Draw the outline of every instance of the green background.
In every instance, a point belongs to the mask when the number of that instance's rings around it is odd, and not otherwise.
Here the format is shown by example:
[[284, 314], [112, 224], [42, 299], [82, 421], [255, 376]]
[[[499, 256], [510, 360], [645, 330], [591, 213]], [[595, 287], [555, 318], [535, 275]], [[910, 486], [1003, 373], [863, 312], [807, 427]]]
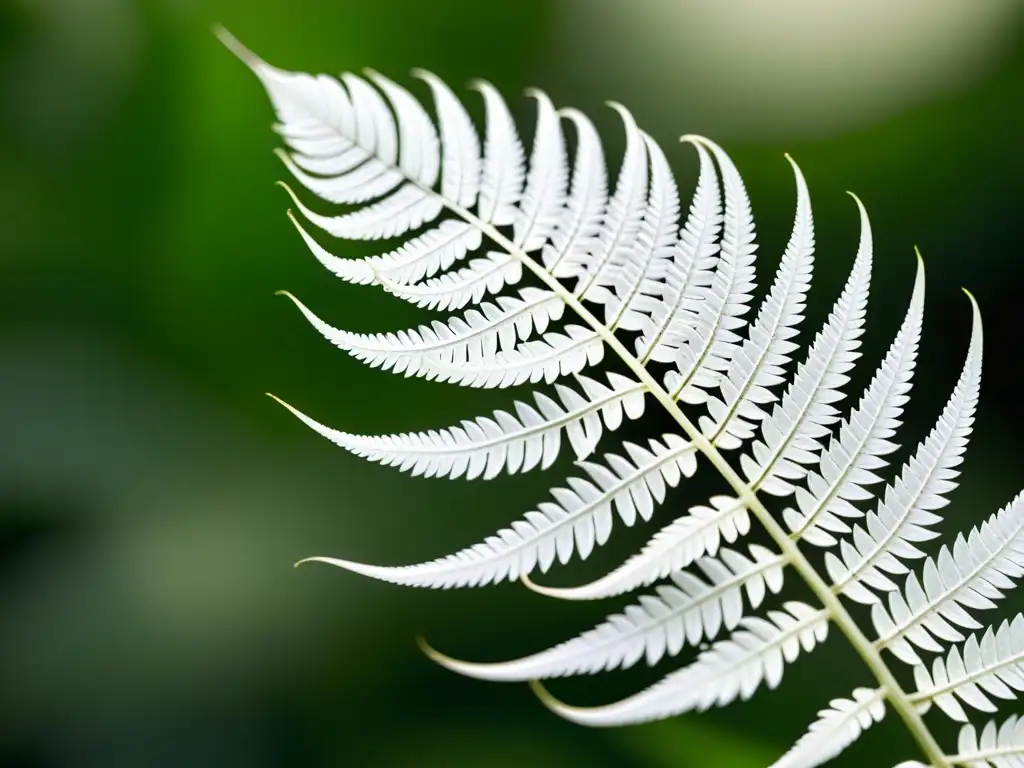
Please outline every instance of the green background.
[[[287, 287], [334, 325], [361, 331], [403, 328], [426, 316], [375, 291], [335, 281], [311, 258], [287, 220], [269, 108], [257, 81], [209, 33], [220, 21], [267, 60], [284, 68], [334, 72], [371, 66], [404, 82], [411, 66], [430, 68], [457, 86], [481, 76], [501, 87], [526, 127], [532, 115], [521, 89], [535, 85], [595, 116], [616, 163], [622, 142], [605, 98], [624, 102], [670, 155], [685, 198], [692, 191], [696, 163], [675, 137], [705, 131], [729, 150], [748, 183], [760, 232], [759, 285], [768, 284], [792, 222], [793, 190], [784, 150], [799, 161], [812, 188], [819, 248], [807, 327], [822, 320], [846, 276], [856, 245], [856, 213], [844, 189], [856, 190], [873, 216], [877, 262], [860, 385], [883, 353], [906, 308], [918, 244], [928, 267], [928, 305], [915, 393], [900, 439], [911, 446], [928, 431], [956, 379], [970, 332], [962, 285], [975, 292], [986, 320], [986, 377], [975, 437], [945, 530], [965, 529], [1003, 504], [1021, 487], [1020, 319], [1024, 50], [1018, 3], [912, 3], [890, 19], [879, 3], [835, 3], [824, 16], [789, 0], [766, 12], [762, 4], [658, 3], [571, 2], [340, 0], [8, 0], [0, 6], [0, 732], [0, 766], [628, 766], [659, 768], [768, 765], [803, 731], [817, 709], [871, 680], [840, 635], [789, 670], [781, 688], [721, 711], [616, 731], [588, 731], [555, 718], [521, 685], [490, 685], [455, 676], [426, 661], [412, 641], [421, 632], [445, 652], [482, 661], [510, 658], [567, 638], [627, 603], [559, 605], [512, 585], [457, 592], [407, 591], [322, 566], [290, 567], [298, 558], [319, 553], [391, 565], [429, 559], [472, 543], [525, 511], [569, 470], [471, 483], [415, 479], [360, 461], [306, 430], [261, 393], [271, 390], [333, 427], [366, 434], [444, 426], [508, 403], [511, 393], [464, 390], [372, 371], [323, 342], [273, 290]], [[676, 662], [551, 686], [574, 703], [611, 701], [653, 680]], [[889, 766], [917, 753], [892, 715], [835, 765]], [[546, 579], [572, 584], [621, 561], [656, 528], [627, 531], [585, 564], [575, 563]], [[670, 496], [661, 520], [721, 487], [705, 472]], [[955, 729], [935, 713], [928, 718], [951, 748]], [[354, 256], [374, 251], [360, 244], [336, 248]], [[869, 5], [878, 12], [858, 26], [852, 19]]]

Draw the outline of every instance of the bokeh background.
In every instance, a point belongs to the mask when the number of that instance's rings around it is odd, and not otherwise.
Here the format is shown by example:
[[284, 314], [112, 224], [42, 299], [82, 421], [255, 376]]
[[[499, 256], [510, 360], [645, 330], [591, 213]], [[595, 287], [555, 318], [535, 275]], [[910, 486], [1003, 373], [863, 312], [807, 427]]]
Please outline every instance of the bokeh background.
[[[510, 658], [567, 638], [628, 602], [561, 606], [511, 585], [465, 592], [410, 592], [321, 566], [292, 570], [294, 560], [317, 553], [394, 564], [431, 558], [476, 541], [542, 499], [559, 471], [480, 484], [413, 479], [351, 457], [312, 434], [261, 393], [272, 390], [334, 427], [369, 433], [443, 426], [509, 402], [509, 393], [466, 391], [370, 370], [324, 343], [273, 290], [288, 287], [337, 326], [360, 330], [399, 329], [422, 317], [372, 289], [343, 285], [316, 265], [287, 221], [269, 106], [255, 79], [211, 36], [211, 23], [220, 21], [268, 60], [286, 68], [333, 72], [370, 66], [401, 79], [413, 65], [430, 68], [457, 85], [482, 76], [499, 85], [528, 126], [529, 103], [516, 95], [533, 85], [596, 116], [616, 163], [622, 142], [605, 98], [624, 102], [668, 151], [685, 197], [693, 188], [696, 161], [674, 139], [685, 132], [707, 133], [730, 150], [750, 188], [761, 236], [761, 285], [768, 283], [792, 223], [793, 181], [782, 152], [792, 152], [809, 178], [820, 245], [808, 327], [822, 319], [841, 286], [856, 247], [856, 215], [845, 189], [858, 191], [874, 218], [877, 264], [861, 384], [897, 328], [910, 291], [917, 243], [929, 267], [926, 330], [903, 442], [912, 445], [926, 433], [955, 381], [970, 332], [964, 285], [979, 299], [987, 322], [986, 377], [975, 437], [947, 530], [964, 529], [1009, 500], [1022, 484], [1021, 229], [1024, 212], [1024, 5], [1017, 0], [696, 1], [324, 0], [7, 0], [0, 5], [0, 746], [0, 765], [21, 768], [179, 766], [627, 766], [641, 768], [766, 766], [801, 733], [818, 708], [870, 680], [839, 634], [789, 671], [781, 689], [723, 711], [615, 731], [590, 731], [559, 721], [522, 686], [489, 685], [451, 675], [424, 659], [411, 639], [420, 632], [449, 653], [482, 660]], [[880, 767], [917, 755], [898, 721], [891, 716], [835, 765]], [[565, 699], [594, 703], [620, 697], [654, 678], [648, 669], [553, 685]], [[620, 561], [655, 529], [651, 524], [546, 579], [571, 584]], [[714, 478], [699, 478], [671, 496], [661, 521], [715, 489]], [[373, 245], [337, 248], [351, 255], [371, 253]]]

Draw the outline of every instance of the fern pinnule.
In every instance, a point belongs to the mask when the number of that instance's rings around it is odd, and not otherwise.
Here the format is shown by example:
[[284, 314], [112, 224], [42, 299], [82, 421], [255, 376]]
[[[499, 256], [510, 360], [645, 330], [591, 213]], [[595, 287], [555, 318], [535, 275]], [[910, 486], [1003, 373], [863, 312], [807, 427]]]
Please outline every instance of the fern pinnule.
[[857, 525], [840, 549], [839, 556], [827, 552], [825, 563], [836, 592], [856, 601], [868, 604], [876, 603], [879, 599], [868, 587], [882, 592], [896, 590], [897, 586], [886, 574], [896, 575], [907, 574], [908, 568], [904, 561], [922, 558], [925, 554], [915, 545], [937, 537], [930, 527], [942, 520], [935, 512], [949, 503], [945, 496], [956, 487], [957, 467], [962, 461], [972, 427], [980, 389], [983, 335], [980, 312], [975, 300], [968, 294], [972, 307], [972, 335], [968, 354], [955, 388], [930, 434], [918, 447], [895, 481], [887, 486], [880, 498], [876, 511], [869, 513], [863, 526]]
[[619, 614], [611, 615], [601, 624], [574, 639], [524, 658], [507, 662], [487, 664], [469, 663], [434, 653], [434, 658], [448, 668], [469, 676], [487, 680], [516, 681], [590, 673], [616, 668], [629, 668], [644, 659], [651, 667], [665, 656], [675, 656], [686, 646], [696, 646], [706, 639], [714, 639], [722, 629], [734, 630], [745, 615], [744, 594], [752, 610], [758, 608], [768, 594], [778, 594], [783, 586], [785, 558], [757, 545], [751, 545], [749, 556], [723, 547], [715, 557], [704, 557], [695, 562], [702, 576], [683, 570], [672, 572], [670, 585], [659, 586], [654, 594], [644, 595]]
[[724, 706], [737, 699], [749, 699], [762, 684], [771, 689], [777, 687], [787, 664], [791, 663], [802, 653], [809, 653], [827, 638], [829, 623], [828, 610], [814, 609], [801, 602], [789, 601], [779, 610], [769, 611], [765, 617], [744, 617], [740, 622], [740, 628], [727, 639], [718, 641], [700, 653], [693, 663], [667, 676], [646, 690], [611, 705], [584, 708], [566, 705], [549, 696], [545, 703], [554, 711], [572, 721], [589, 726], [608, 727], [645, 722], [691, 711], [702, 711], [715, 706]]
[[820, 764], [838, 755], [860, 737], [865, 730], [883, 719], [886, 710], [884, 690], [861, 688], [854, 690], [850, 698], [833, 699], [827, 708], [818, 713], [819, 718], [786, 754], [774, 763], [769, 768], [802, 768]]
[[[272, 68], [221, 29], [220, 36], [262, 81], [277, 115], [284, 167], [310, 194], [348, 208], [338, 215], [318, 215], [288, 189], [298, 215], [290, 217], [316, 260], [348, 283], [376, 286], [400, 300], [451, 315], [396, 332], [352, 333], [329, 325], [288, 294], [323, 337], [374, 368], [470, 387], [541, 385], [506, 409], [441, 428], [390, 435], [354, 435], [325, 426], [287, 405], [306, 425], [356, 455], [420, 476], [477, 479], [552, 468], [566, 440], [577, 461], [575, 472], [524, 516], [474, 545], [416, 565], [385, 567], [326, 557], [309, 558], [396, 584], [439, 589], [518, 580], [551, 598], [592, 600], [662, 583], [591, 630], [546, 650], [503, 663], [470, 663], [424, 648], [438, 663], [471, 677], [493, 680], [537, 680], [651, 663], [709, 641], [691, 662], [644, 691], [603, 707], [573, 708], [533, 685], [546, 705], [568, 719], [597, 727], [633, 723], [726, 704], [778, 685], [788, 664], [823, 643], [832, 626], [849, 641], [876, 682], [830, 702], [776, 768], [812, 768], [835, 757], [892, 708], [914, 737], [930, 767], [1024, 765], [1020, 721], [963, 730], [957, 753], [947, 752], [924, 717], [933, 706], [956, 720], [967, 720], [967, 707], [989, 713], [1024, 689], [1024, 617], [985, 628], [975, 614], [992, 609], [1024, 573], [1024, 496], [929, 558], [924, 548], [954, 485], [974, 420], [981, 374], [981, 317], [973, 296], [971, 345], [959, 380], [936, 425], [893, 480], [887, 477], [917, 358], [924, 318], [924, 271], [920, 256], [906, 317], [860, 398], [848, 411], [843, 402], [861, 352], [873, 260], [873, 239], [866, 209], [857, 197], [861, 239], [848, 280], [821, 329], [806, 346], [797, 343], [814, 267], [816, 238], [807, 183], [793, 159], [797, 212], [777, 273], [755, 313], [755, 230], [751, 202], [737, 168], [722, 147], [700, 136], [682, 137], [700, 164], [693, 199], [684, 209], [667, 154], [621, 104], [611, 104], [622, 122], [627, 147], [611, 190], [600, 140], [590, 119], [530, 90], [536, 113], [533, 146], [524, 148], [507, 102], [491, 84], [474, 82], [486, 119], [480, 134], [458, 96], [434, 74], [414, 71], [433, 102], [433, 116], [411, 91], [376, 72], [315, 77]], [[640, 552], [598, 580], [578, 587], [538, 586], [529, 575], [589, 554], [609, 540], [616, 525], [635, 526], [659, 513], [668, 519]], [[730, 488], [674, 517], [667, 494], [702, 465], [710, 465]], [[653, 399], [677, 425], [655, 439], [628, 441], [598, 453], [605, 436], [642, 415]], [[331, 235], [358, 240], [404, 237], [404, 246], [361, 259], [338, 259], [300, 221]], [[809, 588], [807, 602], [775, 600], [794, 576]], [[872, 605], [872, 626], [862, 627], [846, 609], [845, 600]], [[911, 663], [916, 691], [903, 688], [891, 660]], [[739, 544], [755, 523], [764, 528], [773, 546]], [[784, 499], [780, 523], [763, 503], [766, 494]], [[804, 554], [808, 546], [825, 550], [823, 572]], [[737, 454], [737, 470], [723, 452]]]

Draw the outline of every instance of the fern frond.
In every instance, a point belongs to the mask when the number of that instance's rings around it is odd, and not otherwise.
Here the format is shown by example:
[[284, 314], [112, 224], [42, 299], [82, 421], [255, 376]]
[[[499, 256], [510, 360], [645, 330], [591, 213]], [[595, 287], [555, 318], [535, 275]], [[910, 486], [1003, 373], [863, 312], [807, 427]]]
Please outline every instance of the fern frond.
[[603, 152], [599, 137], [591, 121], [583, 113], [573, 109], [562, 109], [559, 116], [575, 124], [577, 147], [571, 191], [567, 198], [562, 219], [551, 236], [551, 242], [543, 247], [541, 257], [544, 266], [554, 277], [567, 278], [578, 276], [585, 267], [590, 251], [597, 243], [607, 203], [607, 179]]
[[661, 289], [661, 280], [666, 274], [666, 267], [673, 255], [672, 247], [675, 243], [678, 229], [679, 201], [678, 192], [664, 153], [649, 135], [642, 133], [651, 166], [651, 182], [646, 211], [640, 225], [635, 244], [609, 266], [613, 275], [608, 280], [612, 296], [606, 302], [606, 325], [612, 330], [620, 329], [628, 331], [641, 330], [652, 302], [651, 294], [657, 294]]
[[962, 641], [965, 637], [958, 627], [970, 630], [979, 629], [983, 626], [972, 616], [972, 612], [992, 609], [1024, 574], [1024, 493], [965, 536], [958, 535], [951, 549], [943, 546], [936, 557], [924, 561], [922, 580], [912, 572], [907, 578], [904, 590], [890, 593], [888, 611], [879, 603], [872, 605], [872, 620], [879, 635], [878, 644], [890, 650], [907, 664], [921, 663], [912, 645], [939, 654], [945, 649], [942, 644]]
[[831, 552], [826, 554], [825, 563], [835, 592], [862, 603], [873, 604], [879, 599], [867, 586], [882, 591], [894, 591], [898, 586], [885, 574], [904, 575], [908, 570], [903, 561], [923, 557], [924, 553], [914, 545], [936, 537], [929, 527], [942, 519], [934, 512], [949, 503], [944, 496], [956, 487], [957, 467], [961, 462], [973, 424], [981, 378], [983, 336], [980, 313], [974, 298], [969, 296], [972, 307], [972, 334], [969, 351], [958, 381], [936, 425], [903, 469], [895, 483], [888, 485], [876, 510], [868, 515], [864, 527], [857, 525], [850, 536], [842, 542], [838, 556]]
[[487, 130], [485, 140], [484, 153], [478, 211], [482, 220], [501, 226], [510, 225], [515, 221], [518, 211], [517, 205], [523, 192], [526, 168], [525, 153], [509, 108], [502, 96], [490, 83], [478, 79], [470, 85], [482, 94], [485, 104]]
[[464, 362], [436, 359], [429, 364], [428, 378], [474, 388], [504, 388], [529, 383], [552, 383], [559, 378], [578, 373], [587, 367], [597, 365], [603, 359], [605, 347], [599, 333], [578, 325], [568, 325], [559, 331], [549, 331], [541, 338], [524, 341], [510, 350], [499, 352], [492, 358]]
[[783, 518], [793, 535], [817, 546], [830, 547], [836, 543], [835, 533], [846, 533], [850, 527], [839, 518], [860, 518], [864, 513], [852, 503], [871, 498], [871, 494], [865, 487], [882, 481], [875, 472], [887, 464], [883, 457], [898, 448], [891, 439], [900, 424], [904, 405], [908, 400], [921, 332], [924, 304], [924, 262], [919, 258], [912, 299], [904, 321], [857, 407], [841, 425], [820, 457], [817, 470], [809, 472], [806, 478], [807, 488], [797, 487], [794, 494], [798, 509], [785, 508]]
[[797, 210], [792, 232], [772, 286], [759, 311], [748, 337], [739, 348], [720, 384], [722, 396], [711, 396], [707, 402], [709, 416], [701, 417], [700, 424], [703, 433], [719, 447], [734, 449], [755, 434], [751, 423], [763, 420], [767, 415], [761, 407], [777, 399], [771, 388], [784, 382], [784, 370], [797, 346], [792, 340], [803, 317], [806, 294], [810, 286], [813, 267], [814, 242], [813, 221], [808, 190], [803, 175], [794, 161], [787, 156], [794, 171], [797, 187]]
[[562, 210], [567, 196], [568, 170], [565, 146], [558, 114], [550, 100], [542, 91], [530, 90], [529, 94], [537, 101], [538, 113], [536, 132], [525, 189], [514, 219], [513, 230], [513, 243], [527, 252], [539, 250], [547, 243], [560, 223]]
[[415, 284], [398, 284], [388, 281], [386, 277], [378, 276], [378, 280], [387, 291], [397, 297], [422, 308], [444, 311], [460, 309], [471, 304], [479, 303], [484, 296], [497, 294], [507, 287], [518, 284], [523, 276], [522, 265], [507, 254], [490, 250], [485, 256], [471, 259], [465, 266], [427, 279]]
[[806, 359], [799, 367], [792, 382], [768, 419], [761, 422], [762, 439], [755, 442], [750, 453], [741, 456], [740, 465], [750, 486], [774, 495], [788, 495], [794, 491], [792, 481], [801, 479], [808, 472], [805, 465], [815, 462], [822, 448], [821, 440], [840, 416], [834, 404], [845, 397], [842, 389], [857, 358], [865, 318], [870, 278], [873, 245], [869, 218], [860, 200], [854, 197], [860, 213], [861, 240], [850, 276], [824, 327], [812, 343]]
[[933, 703], [952, 719], [966, 723], [969, 719], [961, 704], [983, 712], [992, 713], [998, 709], [991, 699], [1016, 700], [1017, 692], [1024, 691], [1024, 616], [1019, 615], [1011, 622], [1004, 621], [997, 629], [988, 628], [980, 638], [975, 634], [970, 635], [961, 647], [953, 647], [946, 658], [936, 657], [930, 671], [923, 664], [913, 668], [917, 692], [910, 698], [921, 707]]
[[[870, 273], [872, 246], [869, 220], [862, 205], [857, 201], [861, 216], [861, 244], [848, 281], [825, 326], [816, 338], [806, 361], [799, 369], [782, 402], [776, 405], [771, 417], [761, 424], [765, 440], [755, 443], [752, 454], [761, 461], [758, 465], [748, 454], [741, 459], [752, 487], [770, 486], [776, 493], [791, 492], [795, 489], [789, 482], [775, 479], [777, 472], [793, 478], [806, 471], [801, 465], [815, 462], [820, 436], [828, 434], [827, 426], [839, 418], [832, 404], [843, 397], [839, 388], [847, 379], [846, 372], [852, 367], [862, 330]], [[717, 509], [711, 526], [691, 516], [682, 518], [657, 534], [641, 552], [610, 575], [572, 593], [605, 597], [648, 584], [689, 563], [716, 545], [720, 532], [729, 533], [735, 530], [728, 515]], [[562, 589], [556, 595], [566, 596]]]
[[315, 329], [331, 343], [372, 367], [379, 367], [409, 376], [415, 375], [428, 376], [434, 371], [436, 362], [469, 363], [490, 359], [498, 352], [514, 349], [517, 341], [524, 341], [535, 334], [543, 334], [551, 322], [560, 319], [565, 308], [562, 300], [551, 292], [533, 288], [521, 290], [518, 297], [498, 296], [494, 303], [485, 303], [445, 322], [436, 321], [432, 324], [390, 333], [362, 334], [337, 329], [324, 322], [290, 293], [283, 292], [296, 306]]
[[644, 387], [618, 374], [609, 373], [607, 386], [593, 379], [577, 376], [584, 395], [564, 385], [556, 385], [557, 400], [540, 392], [534, 393], [535, 407], [517, 400], [514, 415], [504, 411], [495, 411], [492, 416], [463, 421], [460, 425], [426, 432], [376, 436], [355, 435], [331, 429], [277, 399], [314, 431], [356, 455], [418, 475], [430, 477], [458, 477], [491, 479], [504, 470], [511, 474], [550, 467], [559, 454], [563, 429], [578, 460], [586, 459], [595, 449], [605, 427], [610, 431], [617, 429], [623, 418], [638, 419], [644, 411]]
[[828, 616], [826, 611], [816, 610], [800, 602], [787, 602], [784, 610], [770, 611], [766, 619], [748, 617], [741, 620], [739, 629], [727, 639], [715, 643], [690, 665], [669, 675], [651, 687], [622, 701], [601, 707], [583, 708], [569, 706], [548, 698], [544, 704], [565, 718], [584, 725], [606, 727], [644, 722], [695, 710], [702, 711], [714, 706], [724, 706], [736, 699], [748, 700], [762, 684], [773, 690], [780, 683], [786, 664], [794, 661], [801, 652], [809, 653], [828, 636]]
[[750, 514], [743, 502], [729, 496], [715, 496], [710, 499], [710, 506], [702, 505], [691, 507], [686, 515], [673, 522], [654, 535], [642, 551], [608, 574], [588, 584], [571, 588], [552, 588], [529, 583], [530, 588], [542, 594], [563, 599], [578, 600], [592, 600], [615, 596], [652, 583], [686, 567], [705, 554], [716, 555], [723, 540], [731, 544], [750, 530]]
[[479, 191], [482, 165], [479, 140], [471, 119], [459, 99], [439, 77], [421, 69], [415, 69], [412, 74], [426, 82], [432, 92], [439, 123], [441, 144], [443, 149], [442, 158], [441, 194], [444, 199], [452, 201], [463, 208], [471, 208], [476, 204]]
[[[792, 233], [770, 289], [751, 323], [757, 245], [750, 202], [737, 169], [722, 148], [705, 138], [685, 136], [700, 160], [699, 178], [681, 229], [679, 192], [664, 152], [619, 104], [627, 147], [610, 197], [601, 141], [588, 118], [531, 90], [537, 113], [529, 161], [507, 104], [493, 86], [477, 81], [486, 119], [480, 134], [459, 98], [435, 75], [417, 71], [432, 96], [436, 121], [410, 91], [373, 71], [334, 78], [286, 72], [268, 65], [222, 31], [222, 39], [262, 80], [277, 114], [284, 168], [321, 200], [352, 207], [330, 217], [313, 212], [286, 187], [300, 216], [329, 235], [351, 239], [408, 238], [399, 249], [363, 259], [337, 259], [292, 217], [313, 256], [341, 279], [382, 289], [420, 307], [460, 313], [394, 333], [354, 333], [332, 328], [299, 303], [308, 320], [338, 346], [374, 367], [470, 387], [505, 387], [545, 381], [554, 390], [445, 429], [377, 436], [354, 435], [330, 429], [292, 409], [311, 428], [359, 456], [423, 476], [484, 478], [551, 466], [566, 438], [582, 470], [521, 519], [472, 547], [420, 564], [388, 568], [329, 558], [312, 558], [387, 581], [418, 587], [470, 586], [520, 578], [538, 592], [565, 599], [596, 599], [671, 578], [598, 626], [567, 642], [511, 662], [473, 665], [429, 651], [440, 663], [470, 676], [506, 680], [569, 675], [657, 661], [704, 640], [714, 641], [693, 663], [627, 700], [591, 709], [568, 707], [537, 688], [552, 710], [590, 726], [632, 723], [725, 704], [778, 684], [786, 665], [824, 640], [831, 622], [848, 638], [878, 683], [832, 703], [777, 767], [816, 766], [838, 754], [891, 707], [914, 735], [930, 767], [1024, 765], [1017, 721], [962, 732], [960, 755], [946, 755], [921, 715], [933, 702], [956, 719], [966, 719], [964, 704], [987, 712], [1024, 689], [1024, 617], [964, 639], [964, 631], [981, 628], [971, 613], [991, 608], [1024, 574], [1024, 495], [984, 524], [940, 550], [900, 591], [891, 577], [907, 574], [954, 486], [976, 409], [982, 354], [981, 319], [974, 301], [971, 346], [957, 385], [937, 424], [866, 518], [858, 504], [873, 499], [908, 398], [921, 332], [925, 278], [920, 263], [907, 317], [857, 405], [841, 421], [840, 402], [859, 354], [871, 277], [872, 233], [860, 200], [861, 239], [850, 275], [826, 322], [790, 377], [813, 268], [815, 237], [807, 183], [791, 159], [797, 190]], [[590, 553], [610, 537], [616, 514], [626, 527], [651, 518], [670, 488], [695, 472], [700, 452], [730, 488], [663, 527], [639, 554], [592, 584], [568, 588], [537, 587], [527, 575]], [[649, 394], [679, 426], [676, 433], [591, 460], [602, 434], [641, 414]], [[801, 578], [822, 607], [790, 602], [760, 618], [746, 613], [780, 590], [786, 567]], [[915, 667], [916, 693], [907, 693], [887, 665], [886, 648], [905, 661], [920, 661], [916, 648], [939, 653], [947, 643], [961, 643], [931, 665]], [[749, 556], [722, 546], [749, 532], [752, 516], [765, 528], [777, 551], [751, 545]], [[843, 605], [842, 596], [870, 604], [879, 639], [873, 644]], [[829, 583], [804, 553], [800, 543], [839, 549], [824, 553]], [[629, 374], [580, 375], [610, 354]], [[763, 503], [763, 495], [794, 496], [779, 523]], [[571, 179], [562, 120], [576, 134]], [[721, 452], [743, 448], [738, 473]], [[511, 291], [528, 276], [540, 286]], [[575, 375], [579, 389], [558, 381]]]
[[851, 698], [841, 698], [832, 700], [827, 708], [818, 713], [819, 717], [789, 751], [769, 768], [815, 768], [837, 756], [859, 738], [865, 730], [883, 719], [885, 712], [884, 691], [858, 688], [853, 693]]
[[957, 754], [951, 757], [951, 763], [977, 768], [1021, 768], [1024, 764], [1024, 718], [1012, 715], [1001, 724], [991, 721], [986, 724], [980, 734], [974, 726], [968, 724], [961, 729], [958, 741]]
[[690, 340], [706, 292], [712, 284], [717, 255], [720, 249], [717, 239], [723, 221], [718, 178], [709, 153], [699, 142], [692, 142], [699, 158], [700, 168], [697, 185], [685, 224], [673, 249], [671, 263], [665, 265], [664, 286], [654, 292], [653, 306], [645, 307], [650, 318], [641, 318], [640, 336], [636, 341], [636, 356], [644, 365], [649, 361], [672, 363], [680, 353], [680, 348]]
[[[392, 252], [360, 259], [343, 259], [328, 253], [303, 227], [289, 210], [289, 217], [317, 260], [332, 273], [349, 282], [366, 285], [383, 278], [394, 284], [409, 285], [447, 269], [480, 246], [482, 239], [480, 231], [467, 223], [453, 220], [444, 221], [436, 228], [419, 235]], [[307, 209], [285, 185], [303, 216], [324, 230], [329, 231], [330, 218], [320, 216]], [[433, 308], [446, 309], [459, 308], [443, 305], [439, 299], [434, 305], [426, 303]]]
[[601, 624], [576, 638], [544, 651], [513, 661], [489, 664], [469, 663], [434, 653], [434, 658], [444, 666], [467, 676], [496, 681], [520, 681], [586, 673], [592, 674], [605, 670], [631, 667], [643, 659], [652, 667], [665, 655], [675, 656], [687, 645], [695, 646], [705, 638], [714, 639], [721, 629], [733, 630], [744, 616], [744, 592], [751, 608], [758, 608], [768, 593], [778, 594], [783, 584], [784, 557], [753, 544], [749, 557], [731, 549], [722, 549], [716, 558], [703, 558], [696, 562], [704, 578], [684, 571], [674, 572], [671, 577], [673, 584], [659, 587], [655, 594], [643, 596], [620, 614], [610, 616]]
[[710, 287], [704, 290], [687, 345], [679, 347], [673, 361], [677, 369], [666, 376], [665, 384], [672, 397], [693, 404], [703, 403], [708, 397], [708, 390], [717, 387], [739, 347], [742, 338], [736, 332], [747, 324], [742, 317], [748, 310], [754, 284], [755, 234], [749, 199], [740, 176], [729, 158], [718, 146], [706, 139], [694, 137], [684, 137], [684, 141], [699, 141], [711, 150], [721, 169], [725, 199], [725, 211], [722, 241], [716, 271]]
[[664, 501], [666, 490], [696, 471], [695, 449], [676, 435], [665, 435], [662, 441], [650, 440], [647, 448], [631, 443], [624, 443], [626, 456], [611, 454], [604, 456], [607, 466], [591, 462], [580, 463], [588, 477], [571, 477], [568, 486], [552, 489], [553, 500], [541, 504], [523, 518], [480, 543], [448, 556], [416, 565], [392, 567], [373, 566], [325, 557], [308, 558], [393, 583], [419, 587], [442, 588], [478, 585], [516, 579], [538, 568], [545, 572], [556, 559], [565, 564], [575, 552], [582, 559], [587, 558], [595, 546], [604, 544], [610, 536], [615, 512], [626, 527], [635, 525], [638, 516], [644, 520], [650, 519], [656, 506]]
[[[610, 290], [622, 260], [627, 257], [638, 234], [644, 217], [648, 183], [646, 144], [630, 112], [620, 104], [610, 103], [622, 119], [626, 136], [626, 148], [614, 193], [608, 202], [598, 231], [586, 250], [578, 253], [573, 273], [579, 276], [573, 295], [591, 302], [610, 305], [615, 301], [614, 293]], [[606, 323], [615, 310], [606, 308]]]

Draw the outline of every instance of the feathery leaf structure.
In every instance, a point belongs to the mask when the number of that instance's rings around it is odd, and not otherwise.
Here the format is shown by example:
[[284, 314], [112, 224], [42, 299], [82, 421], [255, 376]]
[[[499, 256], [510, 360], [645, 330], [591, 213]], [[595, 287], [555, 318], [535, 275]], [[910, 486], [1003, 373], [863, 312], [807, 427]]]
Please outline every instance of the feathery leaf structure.
[[[308, 558], [397, 584], [440, 589], [520, 579], [537, 592], [559, 599], [594, 600], [653, 585], [652, 591], [575, 638], [512, 662], [468, 663], [424, 647], [438, 663], [468, 676], [491, 680], [529, 680], [545, 705], [572, 721], [598, 727], [635, 723], [726, 704], [779, 684], [787, 665], [824, 642], [833, 623], [861, 655], [876, 684], [832, 701], [776, 767], [811, 768], [834, 758], [893, 707], [914, 736], [927, 762], [906, 761], [903, 766], [1024, 766], [1024, 729], [1016, 719], [962, 731], [956, 753], [946, 753], [924, 719], [931, 705], [964, 722], [969, 708], [989, 713], [1024, 689], [1024, 616], [987, 629], [974, 615], [993, 608], [1024, 573], [1024, 495], [932, 557], [923, 549], [954, 487], [976, 411], [982, 362], [981, 318], [972, 297], [973, 333], [961, 376], [936, 425], [893, 480], [886, 477], [923, 334], [925, 281], [921, 259], [905, 319], [855, 407], [844, 407], [865, 328], [874, 246], [866, 209], [856, 197], [862, 235], [849, 277], [822, 328], [805, 347], [798, 342], [814, 269], [815, 237], [808, 185], [794, 161], [797, 215], [778, 269], [755, 313], [756, 244], [751, 202], [737, 168], [722, 148], [703, 137], [683, 137], [700, 162], [695, 192], [684, 210], [666, 152], [616, 103], [627, 147], [611, 188], [600, 139], [589, 118], [530, 90], [536, 116], [533, 144], [525, 149], [505, 99], [488, 83], [471, 84], [484, 106], [485, 125], [479, 133], [461, 100], [443, 81], [428, 72], [414, 71], [433, 107], [380, 73], [311, 76], [272, 68], [221, 30], [221, 38], [261, 79], [277, 115], [284, 167], [309, 193], [346, 209], [334, 216], [314, 212], [293, 193], [293, 222], [314, 257], [332, 273], [353, 284], [375, 286], [423, 308], [455, 314], [397, 332], [355, 333], [330, 326], [293, 298], [308, 322], [328, 340], [371, 367], [474, 388], [544, 384], [506, 409], [440, 429], [378, 436], [338, 432], [287, 406], [306, 425], [357, 456], [421, 476], [479, 479], [552, 467], [566, 439], [579, 467], [551, 496], [504, 529], [450, 555], [408, 566], [378, 566], [327, 557]], [[606, 706], [580, 708], [557, 701], [535, 680], [657, 663], [696, 647], [697, 657], [649, 688]], [[528, 577], [605, 544], [615, 527], [651, 520], [657, 511], [669, 517], [640, 552], [592, 583], [569, 588], [538, 585]], [[696, 472], [702, 456], [732, 489], [675, 517], [665, 510], [669, 490]], [[643, 414], [652, 397], [679, 427], [645, 443], [626, 442], [596, 458], [602, 437]], [[309, 230], [352, 240], [405, 239], [395, 250], [360, 259], [337, 259]], [[776, 602], [789, 568], [811, 589], [811, 602]], [[872, 628], [862, 628], [846, 611], [844, 599], [872, 605]], [[915, 690], [905, 690], [890, 668], [890, 657], [912, 665]], [[775, 547], [740, 544], [755, 522], [765, 527]], [[763, 506], [762, 494], [785, 498], [781, 523]], [[805, 557], [804, 546], [825, 549], [824, 574]], [[591, 370], [611, 358], [626, 372]], [[737, 469], [724, 457], [737, 451]]]
[[827, 708], [818, 713], [819, 717], [789, 751], [773, 764], [770, 768], [814, 768], [834, 758], [860, 737], [864, 731], [883, 719], [885, 712], [884, 692], [859, 687], [850, 698], [840, 698], [832, 700]]

